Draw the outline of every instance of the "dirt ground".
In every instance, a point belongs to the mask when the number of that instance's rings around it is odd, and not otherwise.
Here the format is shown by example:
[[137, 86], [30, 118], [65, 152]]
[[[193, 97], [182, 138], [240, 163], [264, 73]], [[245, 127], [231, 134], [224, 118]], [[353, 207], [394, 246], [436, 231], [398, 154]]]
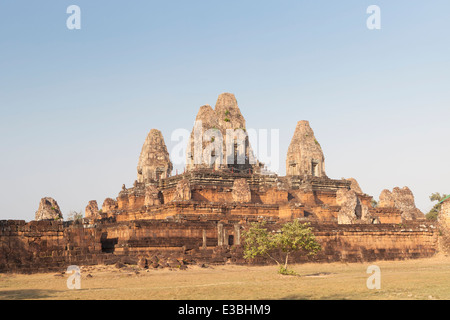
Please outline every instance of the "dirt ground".
[[[360, 263], [300, 264], [291, 266], [300, 276], [284, 276], [277, 274], [277, 266], [239, 266], [231, 265], [202, 267], [198, 266], [189, 266], [187, 270], [151, 269], [139, 269], [136, 265], [118, 269], [114, 266], [81, 267], [81, 290], [69, 290], [67, 286], [68, 274], [35, 274], [31, 275], [9, 274], [0, 274], [0, 299], [58, 299], [81, 300], [137, 299], [166, 300], [197, 299], [201, 300], [296, 299], [392, 299], [396, 300], [413, 299], [427, 300], [432, 299], [450, 299], [450, 256], [441, 255], [426, 259], [399, 261], [380, 261], [368, 263]], [[371, 275], [366, 272], [370, 265], [379, 266], [381, 273], [381, 289], [368, 289], [366, 282]]]

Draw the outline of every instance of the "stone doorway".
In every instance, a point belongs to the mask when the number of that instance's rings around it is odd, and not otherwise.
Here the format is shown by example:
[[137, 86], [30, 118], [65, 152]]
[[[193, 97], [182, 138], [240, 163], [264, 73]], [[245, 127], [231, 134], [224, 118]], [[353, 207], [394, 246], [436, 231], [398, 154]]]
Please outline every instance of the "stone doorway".
[[228, 245], [230, 246], [234, 245], [234, 237], [233, 235], [229, 235], [228, 238]]
[[312, 176], [314, 176], [318, 177], [320, 175], [319, 170], [319, 165], [318, 161], [313, 160], [312, 163]]

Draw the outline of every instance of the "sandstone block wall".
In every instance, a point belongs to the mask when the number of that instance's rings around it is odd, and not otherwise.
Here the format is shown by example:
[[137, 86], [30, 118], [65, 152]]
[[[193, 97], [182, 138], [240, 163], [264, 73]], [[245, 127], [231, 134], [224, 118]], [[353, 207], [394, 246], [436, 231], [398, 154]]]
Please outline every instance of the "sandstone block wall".
[[[193, 220], [166, 221], [162, 220], [125, 222], [106, 221], [97, 225], [81, 224], [70, 224], [58, 221], [35, 221], [27, 223], [23, 221], [0, 221], [0, 272], [21, 272], [28, 273], [65, 271], [69, 265], [86, 265], [115, 263], [121, 259], [130, 259], [136, 264], [139, 258], [148, 257], [156, 254], [162, 256], [174, 255], [192, 263], [224, 263], [228, 261], [232, 263], [248, 263], [243, 258], [242, 242], [244, 238], [241, 232], [247, 225], [242, 223], [242, 217], [235, 215], [235, 220], [230, 219], [226, 222], [213, 221], [207, 216], [205, 221]], [[293, 256], [293, 262], [315, 261], [319, 262], [342, 261], [369, 261], [385, 259], [389, 260], [430, 257], [437, 251], [438, 229], [431, 223], [419, 223], [380, 225], [362, 225], [312, 224], [315, 234], [323, 249], [315, 258], [310, 259], [300, 254]], [[256, 260], [251, 263], [268, 263], [263, 260]], [[274, 223], [270, 226], [275, 229], [280, 227]]]
[[441, 247], [444, 252], [449, 253], [450, 253], [450, 199], [448, 199], [442, 203], [438, 217], [440, 230], [441, 240]]
[[[431, 257], [437, 252], [438, 244], [438, 233], [435, 225], [428, 223], [413, 223], [406, 225], [398, 225], [394, 224], [386, 225], [367, 225], [365, 224], [357, 225], [322, 224], [313, 223], [311, 225], [317, 240], [322, 245], [322, 249], [315, 257], [308, 257], [303, 252], [295, 253], [290, 259], [291, 263], [314, 262], [367, 262], [379, 260], [399, 260]], [[271, 263], [263, 259], [255, 259], [254, 263], [263, 264]], [[280, 228], [276, 225], [268, 227], [274, 229]]]
[[322, 252], [317, 256], [317, 260], [336, 261], [356, 261], [395, 260], [430, 257], [434, 255], [437, 251], [437, 247], [438, 235], [436, 227], [432, 224], [426, 223], [412, 223], [407, 225], [398, 224], [378, 225], [334, 225], [330, 224], [322, 225], [313, 225], [316, 231], [315, 235], [322, 244], [323, 248]]
[[96, 228], [86, 228], [81, 225], [71, 226], [64, 222], [58, 221], [34, 221], [27, 223], [23, 221], [6, 220], [8, 221], [0, 221], [0, 272], [19, 272], [30, 273], [54, 271], [60, 271], [66, 268], [71, 264], [97, 264], [102, 260], [101, 251], [100, 234]]

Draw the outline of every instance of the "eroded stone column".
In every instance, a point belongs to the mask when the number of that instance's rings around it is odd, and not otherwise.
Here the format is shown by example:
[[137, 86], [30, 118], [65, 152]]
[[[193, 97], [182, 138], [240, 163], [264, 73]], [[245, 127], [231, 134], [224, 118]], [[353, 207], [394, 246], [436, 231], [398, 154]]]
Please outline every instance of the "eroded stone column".
[[207, 248], [207, 241], [206, 230], [203, 229], [203, 233], [202, 235], [203, 239], [203, 243], [202, 248], [205, 249]]
[[218, 246], [223, 246], [224, 242], [224, 231], [223, 224], [219, 222], [217, 226], [217, 232], [218, 242]]
[[240, 245], [240, 226], [241, 225], [237, 224], [235, 226], [234, 224], [235, 238], [235, 245]]

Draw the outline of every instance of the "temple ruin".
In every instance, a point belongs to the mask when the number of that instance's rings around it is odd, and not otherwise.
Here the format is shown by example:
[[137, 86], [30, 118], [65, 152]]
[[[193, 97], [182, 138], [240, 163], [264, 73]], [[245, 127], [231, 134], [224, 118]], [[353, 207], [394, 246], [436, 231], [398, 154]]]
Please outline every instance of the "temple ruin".
[[[40, 206], [35, 221], [0, 221], [1, 239], [0, 272], [11, 271], [59, 270], [68, 264], [84, 264], [113, 263], [125, 257], [141, 261], [150, 261], [155, 255], [166, 260], [172, 257], [193, 263], [247, 263], [242, 256], [242, 231], [253, 221], [266, 221], [274, 228], [284, 222], [295, 219], [312, 224], [323, 249], [313, 261], [361, 261], [379, 259], [400, 259], [432, 256], [437, 250], [437, 233], [434, 225], [426, 221], [422, 213], [415, 207], [413, 193], [407, 188], [382, 191], [379, 206], [373, 207], [373, 197], [364, 193], [355, 179], [333, 179], [326, 176], [324, 153], [307, 120], [298, 122], [286, 156], [286, 176], [262, 173], [263, 164], [255, 158], [247, 136], [245, 120], [232, 93], [224, 93], [219, 96], [214, 109], [208, 105], [202, 106], [197, 114], [186, 154], [186, 171], [172, 176], [173, 167], [162, 134], [159, 130], [152, 129], [145, 140], [138, 162], [136, 181], [132, 187], [122, 187], [116, 198], [107, 198], [99, 211], [96, 200], [89, 202], [84, 219], [76, 223], [54, 220], [61, 215], [56, 203], [46, 199]], [[297, 256], [295, 261], [306, 261], [307, 257]]]
[[63, 217], [62, 213], [58, 204], [57, 201], [52, 198], [48, 197], [44, 197], [46, 198], [42, 198], [39, 204], [39, 207], [35, 214], [35, 220], [55, 220], [62, 219]]

